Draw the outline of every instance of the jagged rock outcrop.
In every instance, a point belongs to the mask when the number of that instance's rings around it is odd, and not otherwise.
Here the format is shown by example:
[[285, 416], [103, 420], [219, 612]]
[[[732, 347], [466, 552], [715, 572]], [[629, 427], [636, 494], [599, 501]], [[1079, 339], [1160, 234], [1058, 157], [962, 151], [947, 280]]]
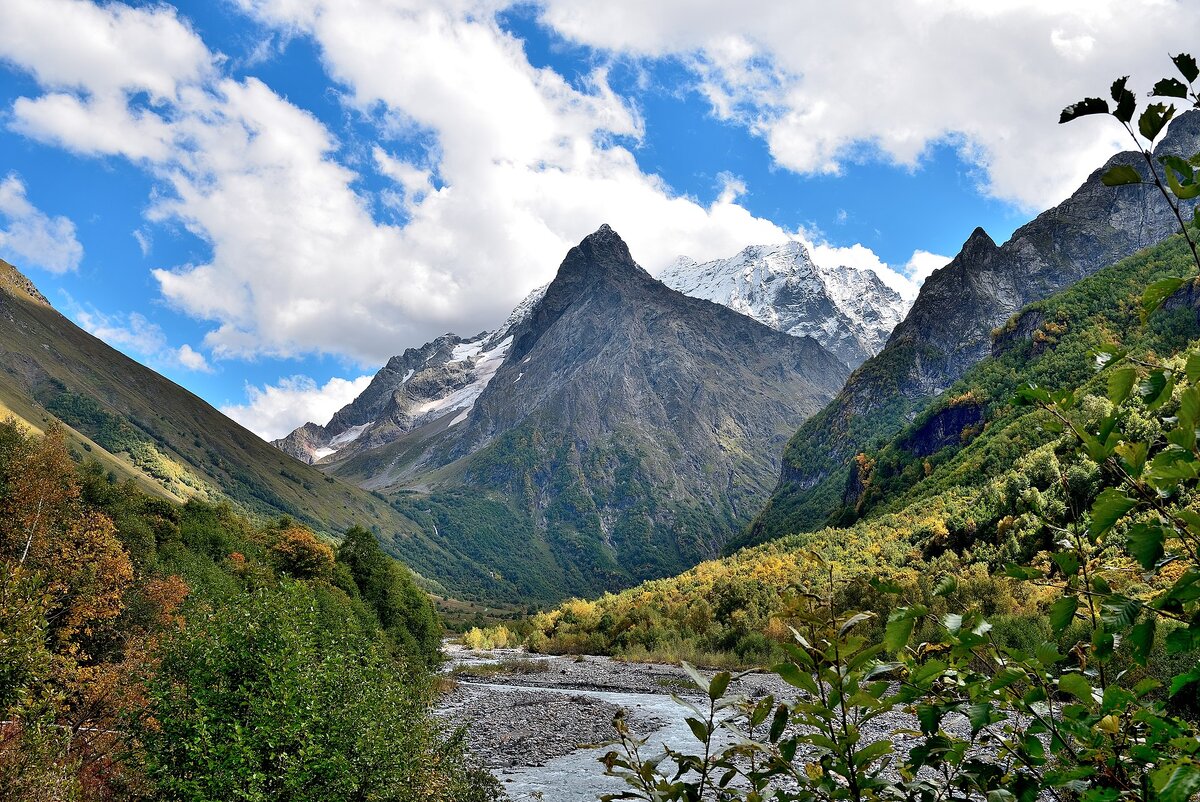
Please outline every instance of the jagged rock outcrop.
[[[824, 404], [844, 382], [848, 369], [814, 339], [783, 334], [729, 308], [674, 291], [640, 268], [617, 233], [605, 225], [569, 251], [545, 293], [502, 328], [503, 358], [468, 409], [411, 428], [382, 445], [357, 447], [320, 465], [331, 473], [390, 496], [403, 512], [427, 523], [427, 531], [448, 549], [490, 569], [480, 582], [500, 592], [543, 599], [608, 590], [678, 571], [719, 552], [729, 534], [739, 530], [767, 497], [778, 471], [778, 455], [793, 428]], [[367, 424], [356, 444], [382, 424], [363, 423], [354, 407], [387, 416], [391, 407], [378, 399], [409, 393], [419, 372], [402, 381], [408, 370], [397, 363], [370, 398], [357, 399], [339, 420], [345, 433]], [[484, 350], [496, 335], [476, 342]]]
[[[972, 232], [959, 255], [927, 279], [907, 316], [893, 331], [884, 349], [857, 369], [832, 404], [805, 424], [791, 441], [785, 453], [779, 484], [768, 506], [745, 535], [735, 541], [735, 546], [821, 525], [835, 509], [850, 458], [878, 438], [893, 435], [934, 396], [991, 353], [991, 332], [1023, 307], [1175, 233], [1179, 224], [1156, 188], [1145, 185], [1105, 187], [1100, 177], [1116, 164], [1129, 164], [1146, 176], [1146, 167], [1139, 153], [1127, 152], [1115, 155], [1066, 200], [1018, 229], [1008, 241], [998, 247], [981, 228]], [[1200, 150], [1200, 112], [1190, 112], [1174, 120], [1156, 152], [1190, 156]]]
[[348, 457], [395, 441], [404, 434], [438, 421], [448, 426], [463, 422], [468, 412], [503, 360], [511, 343], [511, 331], [527, 316], [546, 289], [542, 286], [526, 297], [499, 329], [465, 339], [453, 334], [446, 334], [418, 348], [410, 348], [389, 360], [360, 395], [336, 413], [325, 426], [309, 422], [273, 444], [291, 455], [310, 464]]
[[910, 303], [872, 272], [841, 266], [816, 266], [802, 243], [793, 241], [780, 245], [751, 245], [732, 258], [700, 263], [682, 256], [659, 276], [665, 284], [688, 295], [720, 303], [785, 333], [813, 337], [850, 367], [855, 367], [884, 347], [885, 340], [907, 311]]

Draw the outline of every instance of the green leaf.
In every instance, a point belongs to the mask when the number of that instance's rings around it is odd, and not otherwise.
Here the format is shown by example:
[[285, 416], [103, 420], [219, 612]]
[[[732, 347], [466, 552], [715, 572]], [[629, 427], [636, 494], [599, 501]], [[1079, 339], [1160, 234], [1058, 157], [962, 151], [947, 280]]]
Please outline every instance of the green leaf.
[[1059, 634], [1071, 623], [1078, 608], [1078, 599], [1072, 594], [1061, 598], [1052, 605], [1049, 612], [1049, 620], [1054, 634]]
[[1183, 183], [1189, 183], [1194, 179], [1195, 173], [1193, 165], [1186, 160], [1178, 156], [1171, 154], [1166, 154], [1158, 157], [1159, 162], [1169, 171], [1175, 173]]
[[1072, 672], [1064, 674], [1059, 678], [1058, 685], [1060, 691], [1072, 695], [1086, 703], [1093, 702], [1091, 685], [1083, 675], [1079, 673]]
[[1060, 115], [1059, 123], [1061, 124], [1069, 122], [1083, 116], [1098, 114], [1109, 114], [1108, 102], [1100, 98], [1087, 98], [1064, 108]]
[[1018, 405], [1042, 405], [1047, 406], [1051, 405], [1051, 398], [1048, 391], [1032, 383], [1028, 383], [1018, 388], [1014, 396], [1014, 402]]
[[893, 749], [891, 742], [885, 739], [873, 743], [854, 753], [854, 762], [856, 767], [860, 769], [866, 766], [884, 756], [892, 753]]
[[1142, 183], [1142, 178], [1135, 168], [1129, 165], [1119, 165], [1112, 168], [1103, 174], [1101, 178], [1102, 183], [1106, 186], [1113, 187], [1137, 184]]
[[1194, 382], [1200, 380], [1200, 351], [1192, 351], [1187, 356], [1185, 372], [1189, 381]]
[[889, 595], [899, 595], [905, 591], [901, 586], [894, 582], [889, 580], [878, 578], [873, 578], [869, 580], [869, 585], [877, 592]]
[[981, 730], [993, 722], [993, 708], [990, 702], [984, 701], [970, 705], [967, 709], [967, 716], [972, 728], [972, 735], [976, 735]]
[[685, 720], [697, 740], [702, 743], [707, 743], [709, 736], [709, 731], [707, 725], [703, 722], [695, 718], [689, 717]]
[[1138, 122], [1139, 131], [1147, 140], [1154, 141], [1167, 123], [1172, 119], [1175, 110], [1173, 106], [1160, 103], [1148, 105], [1140, 116]]
[[844, 635], [849, 631], [860, 623], [869, 620], [876, 615], [871, 612], [861, 612], [853, 615], [843, 622], [839, 630], [839, 636]]
[[1114, 405], [1119, 406], [1128, 398], [1137, 379], [1137, 370], [1131, 367], [1114, 370], [1108, 377], [1108, 398]]
[[931, 735], [936, 732], [945, 713], [945, 712], [940, 706], [923, 703], [916, 706], [916, 713], [923, 734], [927, 735]]
[[1133, 658], [1140, 665], [1146, 665], [1153, 645], [1157, 619], [1155, 615], [1148, 615], [1135, 625], [1131, 630], [1128, 637]]
[[1181, 654], [1189, 652], [1200, 646], [1200, 629], [1195, 630], [1185, 627], [1180, 627], [1169, 632], [1165, 640], [1167, 654]]
[[1160, 800], [1164, 802], [1186, 802], [1200, 792], [1200, 767], [1193, 763], [1177, 763], [1164, 766], [1153, 772], [1151, 776]]
[[954, 592], [958, 587], [958, 582], [957, 577], [953, 574], [948, 574], [938, 583], [933, 592], [934, 597], [946, 596]]
[[1098, 537], [1109, 531], [1118, 520], [1135, 507], [1137, 502], [1116, 488], [1107, 488], [1097, 498], [1092, 508], [1089, 530], [1093, 537]]
[[818, 694], [818, 688], [811, 674], [802, 670], [793, 663], [782, 663], [773, 667], [772, 671], [789, 684], [814, 695]]
[[707, 693], [709, 689], [710, 685], [709, 681], [702, 676], [692, 665], [685, 661], [680, 663], [685, 672], [699, 689]]
[[1168, 154], [1159, 157], [1159, 161], [1164, 165], [1164, 175], [1172, 192], [1181, 200], [1190, 200], [1200, 195], [1200, 185], [1197, 181], [1195, 168], [1188, 161], [1177, 156]]
[[1144, 569], [1150, 570], [1164, 557], [1164, 546], [1167, 536], [1167, 532], [1163, 527], [1146, 523], [1139, 523], [1130, 528], [1126, 536], [1127, 540], [1127, 549]]
[[1169, 695], [1173, 697], [1185, 689], [1200, 681], [1200, 666], [1196, 666], [1189, 672], [1175, 676], [1172, 680], [1169, 691]]
[[1074, 576], [1080, 570], [1080, 562], [1078, 556], [1073, 552], [1067, 551], [1052, 553], [1051, 558], [1059, 568], [1063, 575], [1067, 577]]
[[1192, 385], [1180, 395], [1180, 408], [1177, 414], [1181, 425], [1194, 430], [1200, 422], [1200, 385]]
[[1132, 92], [1126, 86], [1129, 76], [1125, 76], [1113, 82], [1110, 91], [1111, 97], [1118, 104], [1112, 115], [1125, 124], [1130, 122], [1136, 109], [1136, 100]]
[[783, 733], [787, 725], [789, 716], [789, 708], [784, 704], [780, 704], [776, 710], [772, 720], [769, 732], [769, 742], [776, 743]]
[[1148, 410], [1153, 410], [1159, 408], [1170, 398], [1174, 388], [1174, 377], [1171, 373], [1159, 370], [1148, 375], [1139, 386], [1139, 393]]
[[1026, 580], [1039, 579], [1043, 577], [1045, 573], [1037, 569], [1031, 568], [1012, 563], [1007, 563], [1004, 570], [1006, 576], [1020, 580]]
[[1188, 89], [1186, 85], [1175, 78], [1165, 78], [1156, 82], [1151, 92], [1152, 96], [1181, 98], [1186, 99], [1188, 96]]
[[1186, 282], [1184, 278], [1168, 278], [1154, 282], [1144, 291], [1142, 299], [1142, 314], [1145, 318], [1156, 310]]
[[1188, 509], [1182, 508], [1175, 511], [1176, 516], [1182, 519], [1188, 530], [1193, 534], [1200, 534], [1200, 514]]
[[925, 607], [919, 608], [897, 608], [890, 613], [885, 629], [883, 641], [884, 647], [890, 652], [898, 652], [906, 647], [911, 637], [916, 619], [926, 613]]
[[[1155, 600], [1155, 606], [1159, 609], [1177, 609], [1181, 606], [1200, 599], [1200, 573], [1193, 570], [1188, 570], [1181, 576], [1174, 583], [1162, 596]], [[1192, 630], [1175, 630], [1189, 632]]]
[[1162, 450], [1151, 460], [1150, 477], [1158, 488], [1173, 486], [1181, 481], [1193, 480], [1198, 476], [1197, 467], [1191, 452], [1172, 445]]
[[1059, 653], [1056, 645], [1049, 642], [1044, 642], [1037, 647], [1035, 653], [1035, 657], [1043, 666], [1048, 668], [1065, 659], [1065, 655]]
[[1145, 442], [1130, 442], [1126, 441], [1118, 446], [1115, 451], [1124, 461], [1131, 475], [1135, 478], [1140, 476], [1146, 462], [1149, 448], [1149, 444]]
[[1198, 69], [1196, 60], [1190, 55], [1185, 53], [1181, 53], [1171, 58], [1173, 62], [1184, 78], [1190, 84], [1195, 82], [1200, 75], [1200, 69]]
[[731, 674], [728, 672], [719, 672], [712, 680], [708, 690], [709, 697], [714, 701], [721, 698], [724, 694], [731, 680]]

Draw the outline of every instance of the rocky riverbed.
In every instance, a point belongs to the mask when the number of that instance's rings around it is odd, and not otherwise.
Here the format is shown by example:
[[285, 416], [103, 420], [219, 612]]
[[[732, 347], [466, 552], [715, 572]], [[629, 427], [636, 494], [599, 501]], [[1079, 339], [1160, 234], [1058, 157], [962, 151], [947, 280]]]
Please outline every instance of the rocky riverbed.
[[[558, 802], [590, 802], [623, 788], [617, 781], [605, 777], [599, 761], [615, 736], [611, 720], [623, 708], [633, 733], [649, 739], [656, 753], [665, 743], [675, 749], [691, 749], [696, 743], [672, 694], [699, 700], [700, 695], [681, 668], [667, 665], [625, 663], [602, 657], [535, 657], [516, 649], [477, 653], [448, 644], [447, 671], [455, 678], [455, 687], [443, 698], [442, 713], [449, 721], [468, 725], [468, 742], [473, 755], [500, 778], [513, 801], [531, 799]], [[896, 732], [917, 726], [914, 718], [899, 712], [875, 719], [864, 728], [865, 741], [892, 740], [899, 750], [914, 744]], [[729, 691], [753, 698], [772, 693], [777, 699], [792, 699], [795, 691], [773, 674], [758, 673], [740, 677]], [[966, 718], [944, 722], [949, 730], [967, 729]]]

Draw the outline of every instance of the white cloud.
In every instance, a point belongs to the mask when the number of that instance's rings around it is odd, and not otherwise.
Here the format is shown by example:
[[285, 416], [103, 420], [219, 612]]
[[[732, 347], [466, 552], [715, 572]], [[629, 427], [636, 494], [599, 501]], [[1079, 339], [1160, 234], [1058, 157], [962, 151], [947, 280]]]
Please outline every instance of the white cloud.
[[149, 231], [142, 229], [136, 229], [130, 233], [137, 243], [142, 254], [145, 257], [149, 255], [153, 247], [153, 238]]
[[310, 377], [299, 375], [281, 379], [278, 384], [260, 386], [246, 385], [247, 403], [221, 406], [222, 412], [268, 441], [281, 438], [306, 422], [326, 422], [336, 412], [360, 394], [370, 383], [372, 375], [364, 375], [352, 380], [335, 377], [320, 386]]
[[929, 276], [933, 272], [945, 266], [950, 262], [952, 258], [921, 250], [916, 250], [903, 269], [904, 274], [919, 288]]
[[138, 313], [110, 315], [89, 307], [82, 307], [69, 302], [68, 307], [77, 323], [88, 332], [114, 347], [147, 357], [157, 354], [167, 346], [167, 339], [160, 326], [150, 321]]
[[75, 270], [82, 259], [83, 247], [77, 240], [75, 227], [72, 221], [62, 216], [51, 217], [33, 206], [26, 197], [26, 187], [18, 176], [10, 174], [0, 182], [0, 254], [19, 267], [35, 266], [54, 273], [63, 273]]
[[191, 371], [210, 373], [212, 369], [205, 356], [201, 353], [193, 349], [191, 345], [185, 343], [177, 349], [175, 357], [179, 364]]
[[19, 98], [13, 105], [11, 126], [19, 132], [58, 144], [75, 152], [91, 155], [118, 153], [133, 159], [166, 159], [172, 146], [170, 126], [162, 115], [182, 85], [202, 79], [213, 69], [213, 57], [204, 44], [171, 7], [163, 5], [137, 9], [117, 2], [99, 5], [78, 0], [6, 0], [0, 4], [0, 57], [28, 69], [48, 93], [35, 99]]
[[66, 309], [80, 327], [114, 348], [158, 366], [181, 367], [189, 371], [208, 373], [213, 371], [205, 356], [187, 343], [177, 348], [170, 346], [166, 335], [160, 326], [139, 313], [104, 313], [92, 306], [79, 304], [67, 295]]
[[[529, 289], [548, 280], [568, 248], [605, 221], [625, 236], [636, 258], [654, 272], [682, 251], [702, 260], [733, 254], [748, 244], [809, 237], [751, 214], [739, 201], [749, 188], [728, 174], [712, 204], [677, 195], [657, 177], [642, 173], [628, 147], [645, 133], [635, 105], [614, 93], [602, 67], [575, 83], [529, 63], [522, 43], [500, 27], [495, 14], [507, 4], [478, 0], [238, 0], [246, 11], [284, 37], [311, 37], [351, 109], [388, 122], [380, 137], [418, 134], [424, 153], [378, 146], [356, 170], [373, 170], [394, 184], [379, 198], [401, 213], [402, 224], [379, 223], [357, 173], [335, 158], [341, 143], [318, 119], [253, 77], [237, 81], [172, 8], [65, 0], [13, 0], [0, 5], [0, 54], [35, 75], [44, 94], [16, 101], [10, 123], [29, 136], [87, 154], [124, 156], [145, 167], [162, 185], [149, 206], [151, 222], [180, 223], [212, 247], [203, 261], [154, 271], [163, 295], [176, 309], [213, 323], [203, 345], [216, 357], [337, 353], [370, 365], [446, 330], [477, 331], [496, 324]], [[836, 171], [845, 160], [873, 155], [914, 166], [932, 141], [956, 142], [996, 195], [1037, 207], [1062, 195], [1118, 144], [1110, 129], [1090, 121], [1059, 129], [1053, 122], [1062, 104], [1099, 91], [1125, 67], [1156, 78], [1199, 10], [1144, 0], [1088, 3], [1011, 0], [984, 5], [963, 0], [781, 4], [619, 0], [603, 6], [571, 0], [544, 0], [545, 20], [568, 37], [615, 53], [681, 56], [717, 112], [763, 137], [779, 165], [803, 172]], [[868, 268], [908, 295], [917, 286], [862, 245], [843, 248], [817, 241], [813, 258]], [[52, 18], [60, 20], [47, 48], [32, 47]], [[919, 277], [927, 259], [916, 254], [905, 270]]]
[[138, 9], [119, 3], [107, 3], [102, 6], [75, 0], [5, 0], [0, 6], [0, 56], [30, 69], [42, 87], [85, 90], [90, 94], [110, 96], [126, 92], [145, 92], [155, 99], [171, 99], [180, 82], [198, 78], [211, 66], [211, 57], [205, 45], [169, 6], [161, 5]]
[[[615, 137], [640, 138], [642, 122], [634, 110], [608, 87], [605, 71], [596, 69], [578, 90], [553, 71], [531, 67], [518, 40], [504, 32], [484, 5], [426, 4], [417, 9], [348, 0], [327, 5], [311, 2], [252, 5], [262, 20], [318, 41], [329, 73], [348, 88], [351, 103], [363, 109], [384, 109], [389, 119], [430, 134], [428, 157], [417, 164], [375, 149], [373, 168], [396, 183], [392, 201], [407, 214], [404, 226], [380, 224], [354, 185], [359, 176], [333, 159], [338, 142], [319, 121], [254, 78], [238, 81], [219, 77], [219, 59], [203, 52], [178, 61], [145, 59], [145, 70], [96, 66], [97, 82], [89, 83], [89, 71], [61, 66], [59, 51], [41, 53], [0, 41], [0, 50], [44, 81], [48, 94], [17, 101], [13, 124], [28, 135], [84, 153], [122, 155], [145, 165], [169, 187], [151, 206], [151, 220], [179, 222], [212, 245], [207, 262], [154, 271], [165, 297], [180, 310], [215, 323], [204, 344], [218, 356], [331, 352], [375, 364], [403, 348], [447, 330], [475, 331], [495, 324], [532, 287], [548, 280], [568, 248], [605, 221], [617, 228], [649, 269], [664, 265], [681, 249], [702, 258], [736, 251], [748, 243], [785, 240], [791, 234], [736, 203], [742, 189], [732, 182], [711, 206], [674, 195], [658, 178], [644, 174]], [[123, 6], [55, 0], [57, 14], [84, 20], [108, 33], [157, 27], [189, 46], [195, 36], [168, 8], [152, 7], [133, 14]], [[138, 107], [129, 100], [134, 83], [158, 94], [157, 103]], [[20, 2], [5, 11], [11, 19], [34, 11]], [[63, 30], [77, 36], [84, 23], [71, 22]]]
[[1031, 209], [1042, 209], [1065, 197], [1093, 168], [1118, 147], [1129, 147], [1113, 127], [1096, 120], [1057, 127], [1058, 110], [1083, 96], [1103, 94], [1114, 78], [1131, 72], [1141, 89], [1173, 70], [1165, 54], [1191, 49], [1200, 26], [1200, 4], [1154, 0], [919, 0], [822, 2], [818, 0], [722, 2], [615, 0], [601, 4], [583, 0], [542, 0], [544, 21], [571, 40], [605, 50], [640, 56], [681, 55], [692, 67], [698, 85], [719, 117], [739, 120], [764, 138], [779, 165], [804, 173], [837, 172], [845, 162], [874, 156], [913, 167], [932, 143], [958, 144], [965, 158], [982, 168], [986, 192]]

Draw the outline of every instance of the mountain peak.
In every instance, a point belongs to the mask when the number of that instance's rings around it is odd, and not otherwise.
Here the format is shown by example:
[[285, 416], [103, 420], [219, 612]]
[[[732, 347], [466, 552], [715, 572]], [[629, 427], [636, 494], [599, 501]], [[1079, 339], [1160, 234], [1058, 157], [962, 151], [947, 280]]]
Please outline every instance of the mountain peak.
[[596, 231], [586, 237], [568, 252], [559, 269], [559, 277], [571, 273], [581, 273], [588, 274], [600, 271], [612, 273], [622, 268], [634, 270], [639, 273], [646, 273], [634, 260], [626, 243], [608, 224], [602, 224]]
[[732, 257], [699, 263], [681, 256], [658, 276], [666, 285], [685, 294], [722, 304], [777, 330], [799, 337], [811, 336], [848, 366], [854, 367], [879, 350], [909, 307], [903, 298], [886, 287], [871, 272], [845, 267], [822, 267], [814, 263], [803, 243], [795, 240], [782, 243], [749, 245]]
[[46, 306], [50, 306], [49, 302], [41, 292], [37, 289], [36, 285], [14, 266], [0, 259], [0, 289], [17, 296], [24, 297]]
[[961, 255], [966, 258], [972, 259], [998, 248], [997, 244], [982, 227], [976, 227], [963, 245]]

